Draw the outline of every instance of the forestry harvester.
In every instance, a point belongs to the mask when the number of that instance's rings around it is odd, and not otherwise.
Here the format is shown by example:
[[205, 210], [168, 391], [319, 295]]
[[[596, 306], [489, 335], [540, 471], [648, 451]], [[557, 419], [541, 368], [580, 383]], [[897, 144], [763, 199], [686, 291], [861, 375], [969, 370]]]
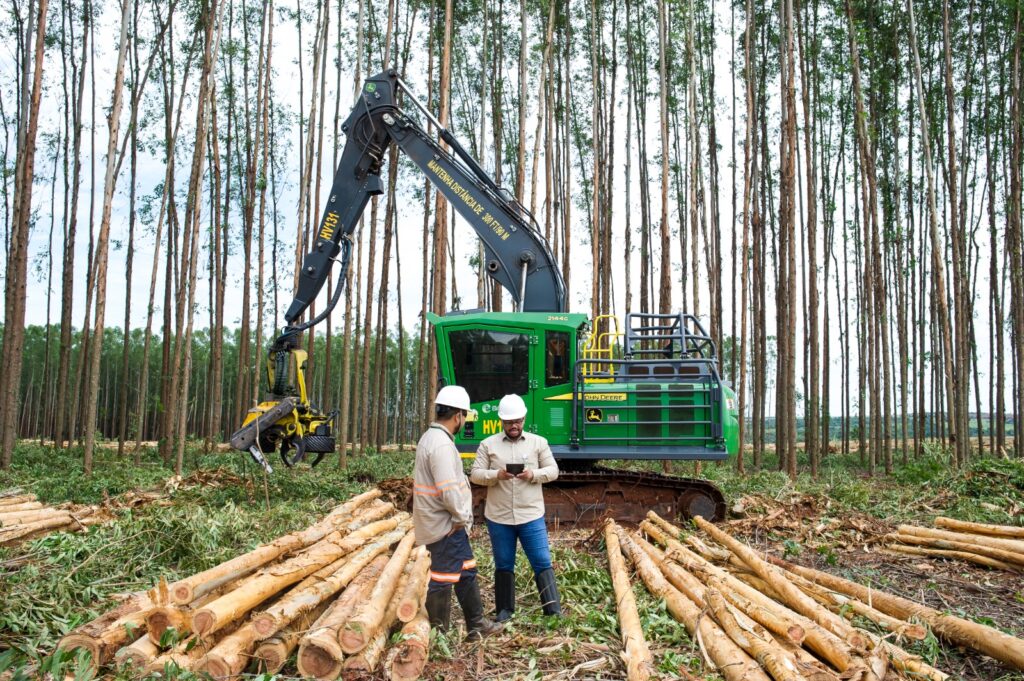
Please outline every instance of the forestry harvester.
[[[507, 393], [522, 395], [529, 408], [528, 429], [547, 438], [562, 471], [557, 481], [544, 487], [548, 518], [562, 522], [592, 522], [609, 515], [622, 520], [640, 520], [650, 509], [664, 514], [723, 519], [726, 506], [721, 492], [708, 481], [598, 467], [600, 459], [721, 461], [736, 451], [738, 430], [736, 396], [720, 376], [714, 343], [693, 315], [627, 313], [623, 325], [611, 314], [594, 319], [567, 310], [564, 280], [549, 247], [529, 210], [499, 186], [412, 94], [392, 69], [367, 80], [343, 128], [347, 139], [313, 246], [303, 261], [297, 292], [285, 315], [285, 329], [269, 348], [266, 368], [270, 396], [247, 414], [243, 427], [231, 436], [231, 446], [248, 453], [269, 471], [264, 453], [277, 449], [287, 467], [314, 453], [313, 466], [336, 447], [332, 426], [338, 411], [324, 413], [309, 401], [304, 373], [307, 354], [299, 348], [299, 335], [324, 319], [340, 300], [352, 249], [351, 236], [370, 198], [383, 192], [380, 168], [391, 143], [406, 154], [466, 220], [484, 243], [486, 273], [510, 293], [516, 312], [453, 311], [443, 316], [431, 315], [441, 382], [465, 386], [480, 417], [455, 438], [460, 452], [471, 460], [480, 440], [501, 430], [496, 403]], [[340, 264], [336, 287], [326, 309], [309, 321], [299, 321], [325, 283], [335, 261]], [[401, 91], [438, 132], [448, 151], [398, 104]]]

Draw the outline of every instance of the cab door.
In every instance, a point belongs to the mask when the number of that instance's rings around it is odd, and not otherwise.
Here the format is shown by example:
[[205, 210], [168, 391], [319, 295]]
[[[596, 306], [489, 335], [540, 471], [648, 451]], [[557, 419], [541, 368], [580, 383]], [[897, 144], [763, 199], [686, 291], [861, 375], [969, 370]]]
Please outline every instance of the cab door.
[[457, 438], [461, 451], [467, 451], [466, 445], [474, 445], [485, 438], [501, 431], [501, 423], [498, 417], [498, 403], [504, 395], [513, 393], [522, 396], [530, 413], [527, 418], [528, 425], [534, 413], [532, 376], [530, 369], [534, 365], [536, 348], [538, 343], [536, 330], [503, 326], [490, 328], [472, 327], [452, 327], [447, 330], [447, 351], [452, 375], [445, 377], [446, 381], [463, 386], [469, 394], [472, 404], [478, 413], [478, 420]]

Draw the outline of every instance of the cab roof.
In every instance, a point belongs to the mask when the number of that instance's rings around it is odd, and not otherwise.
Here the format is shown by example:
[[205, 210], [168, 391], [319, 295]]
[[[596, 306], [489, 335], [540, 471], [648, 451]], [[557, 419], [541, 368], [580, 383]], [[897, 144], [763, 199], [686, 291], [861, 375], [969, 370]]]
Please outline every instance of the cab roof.
[[469, 311], [452, 311], [443, 316], [428, 312], [427, 320], [436, 327], [461, 326], [492, 326], [561, 328], [567, 331], [574, 331], [590, 321], [586, 314], [562, 312], [488, 312], [471, 310]]

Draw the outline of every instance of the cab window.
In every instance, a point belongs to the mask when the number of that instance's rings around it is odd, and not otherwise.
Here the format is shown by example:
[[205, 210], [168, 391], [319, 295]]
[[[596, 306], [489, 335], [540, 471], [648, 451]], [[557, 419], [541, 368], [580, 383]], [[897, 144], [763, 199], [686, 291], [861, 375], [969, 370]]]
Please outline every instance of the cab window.
[[472, 401], [477, 402], [496, 400], [507, 394], [525, 395], [529, 390], [529, 338], [527, 334], [521, 333], [474, 329], [449, 332], [449, 341], [452, 352], [452, 363], [456, 383], [466, 388]]
[[569, 382], [569, 334], [565, 332], [554, 332], [548, 331], [546, 335], [545, 352], [545, 388]]

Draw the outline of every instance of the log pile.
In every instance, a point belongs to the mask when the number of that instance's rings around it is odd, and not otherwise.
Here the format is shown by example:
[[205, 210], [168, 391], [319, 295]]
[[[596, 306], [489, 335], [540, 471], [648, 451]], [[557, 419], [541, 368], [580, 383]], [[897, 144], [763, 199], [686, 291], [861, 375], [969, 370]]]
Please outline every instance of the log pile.
[[99, 507], [63, 505], [56, 507], [41, 503], [34, 494], [20, 494], [15, 490], [5, 491], [0, 493], [0, 546], [10, 546], [57, 531], [77, 531], [104, 520], [103, 516], [97, 513]]
[[[990, 627], [942, 613], [913, 602], [824, 573], [761, 554], [719, 528], [698, 518], [696, 522], [705, 535], [704, 541], [686, 541], [678, 528], [651, 511], [636, 533], [608, 521], [605, 529], [613, 578], [624, 569], [613, 561], [620, 548], [650, 593], [665, 602], [668, 612], [686, 628], [705, 656], [727, 681], [794, 681], [811, 678], [817, 681], [909, 679], [944, 681], [951, 677], [901, 648], [901, 642], [925, 639], [929, 629], [938, 637], [957, 646], [972, 648], [1017, 669], [1024, 670], [1024, 642]], [[643, 673], [631, 671], [650, 663], [644, 648], [629, 640], [639, 630], [622, 607], [631, 603], [631, 594], [625, 598], [616, 591], [628, 678], [643, 678]], [[1021, 541], [998, 533], [986, 536], [1004, 541]], [[870, 630], [861, 620], [871, 621]]]
[[1024, 527], [1006, 526], [960, 521], [939, 516], [934, 522], [935, 528], [929, 528], [906, 525], [899, 526], [897, 533], [889, 536], [889, 541], [884, 548], [888, 553], [958, 560], [995, 569], [1018, 573], [1024, 572]]
[[375, 489], [349, 499], [318, 522], [202, 572], [168, 584], [162, 581], [148, 592], [133, 594], [112, 610], [65, 636], [57, 647], [67, 650], [85, 650], [95, 668], [129, 665], [141, 675], [173, 666], [220, 679], [237, 679], [248, 669], [274, 674], [281, 670], [296, 650], [302, 674], [325, 680], [375, 671], [384, 657], [392, 628], [400, 624], [398, 614], [401, 604], [414, 611], [408, 622], [409, 634], [390, 656], [403, 672], [397, 678], [417, 678], [426, 661], [429, 625], [423, 630], [421, 612], [426, 589], [424, 549], [415, 549], [410, 516], [380, 499], [380, 491]]

